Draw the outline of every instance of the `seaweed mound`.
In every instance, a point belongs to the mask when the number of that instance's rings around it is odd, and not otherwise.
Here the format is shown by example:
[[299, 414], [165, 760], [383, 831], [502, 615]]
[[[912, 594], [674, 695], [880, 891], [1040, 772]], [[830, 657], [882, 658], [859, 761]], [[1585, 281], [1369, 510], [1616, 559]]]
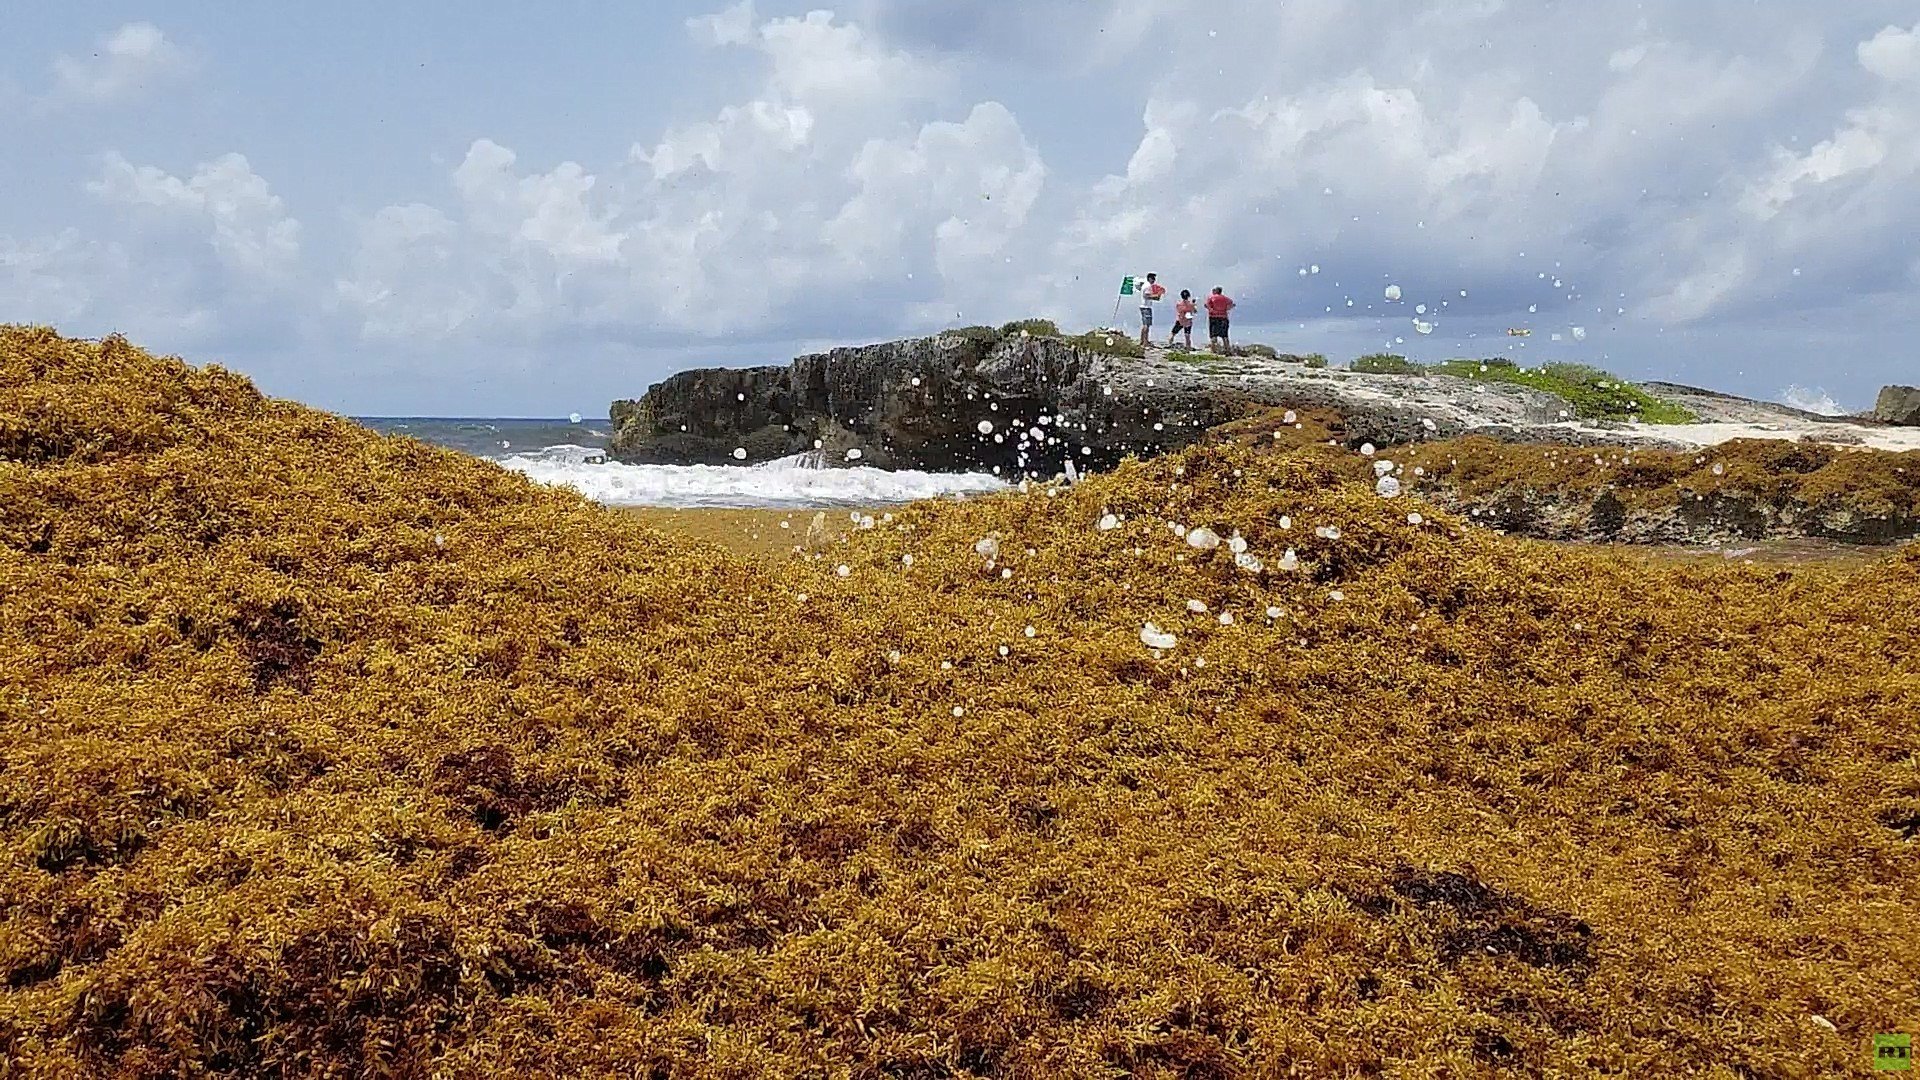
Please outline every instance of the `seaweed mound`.
[[1855, 573], [1656, 566], [1496, 538], [1411, 499], [1385, 499], [1316, 458], [1210, 445], [1063, 489], [911, 509], [854, 534], [827, 558], [764, 569], [660, 534], [502, 470], [261, 396], [239, 377], [34, 329], [0, 330], [0, 1056], [22, 1076], [491, 1075], [1208, 1076], [1419, 1072], [1824, 1074], [1859, 1068], [1871, 1034], [1912, 1025], [1920, 1007], [1909, 964], [1919, 950], [1920, 678], [1909, 612], [1920, 608], [1920, 552]]

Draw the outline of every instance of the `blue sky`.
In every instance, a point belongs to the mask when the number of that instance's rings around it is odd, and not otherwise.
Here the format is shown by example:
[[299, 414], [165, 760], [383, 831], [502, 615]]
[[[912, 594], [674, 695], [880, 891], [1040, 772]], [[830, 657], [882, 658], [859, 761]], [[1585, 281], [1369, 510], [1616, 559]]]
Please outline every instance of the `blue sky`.
[[0, 191], [0, 321], [49, 323], [88, 337], [117, 330], [150, 347], [247, 371], [268, 391], [354, 414], [604, 415], [605, 404], [688, 365], [778, 363], [801, 351], [1043, 313], [1077, 328], [1109, 320], [1119, 277], [1153, 268], [1178, 289], [1223, 285], [1240, 300], [1240, 336], [1341, 358], [1386, 348], [1424, 359], [1514, 351], [1530, 360], [1569, 359], [1772, 398], [1794, 385], [1862, 408], [1880, 384], [1920, 379], [1920, 29], [1910, 1], [1673, 0], [1583, 6], [1546, 0], [1227, 0], [1203, 6], [1086, 0], [852, 0], [829, 9], [782, 3], [335, 4], [322, 8], [176, 2], [10, 5], [0, 12]]

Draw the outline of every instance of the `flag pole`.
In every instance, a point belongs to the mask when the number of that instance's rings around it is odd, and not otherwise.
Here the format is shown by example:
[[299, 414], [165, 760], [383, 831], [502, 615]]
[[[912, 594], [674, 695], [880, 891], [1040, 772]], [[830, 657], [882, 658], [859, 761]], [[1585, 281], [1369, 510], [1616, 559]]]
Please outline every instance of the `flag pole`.
[[1114, 311], [1109, 325], [1109, 329], [1117, 328], [1118, 316], [1121, 305], [1125, 297], [1134, 293], [1135, 280], [1134, 276], [1125, 276], [1122, 282], [1116, 300]]

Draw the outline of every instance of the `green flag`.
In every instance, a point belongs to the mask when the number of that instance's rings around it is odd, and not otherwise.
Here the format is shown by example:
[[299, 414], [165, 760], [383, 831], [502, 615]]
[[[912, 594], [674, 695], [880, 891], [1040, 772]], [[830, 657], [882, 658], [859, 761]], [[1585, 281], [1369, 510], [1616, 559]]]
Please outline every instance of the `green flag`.
[[1135, 294], [1135, 278], [1131, 276], [1125, 276], [1120, 288], [1120, 296], [1130, 296]]

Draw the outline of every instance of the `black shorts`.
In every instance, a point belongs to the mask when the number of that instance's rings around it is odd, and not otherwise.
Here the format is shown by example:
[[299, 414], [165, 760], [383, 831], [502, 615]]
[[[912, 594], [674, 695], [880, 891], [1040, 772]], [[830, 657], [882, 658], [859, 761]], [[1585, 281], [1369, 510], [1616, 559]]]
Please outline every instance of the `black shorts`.
[[1227, 338], [1229, 333], [1229, 319], [1225, 317], [1209, 317], [1209, 338]]

